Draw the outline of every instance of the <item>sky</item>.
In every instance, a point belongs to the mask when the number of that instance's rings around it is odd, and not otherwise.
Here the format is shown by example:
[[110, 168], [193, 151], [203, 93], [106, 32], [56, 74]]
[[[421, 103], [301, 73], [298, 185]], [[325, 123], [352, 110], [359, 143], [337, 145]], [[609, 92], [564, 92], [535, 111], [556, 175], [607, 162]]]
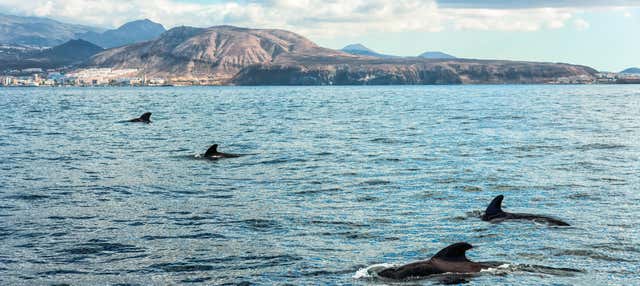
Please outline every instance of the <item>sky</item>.
[[65, 22], [112, 28], [132, 20], [148, 18], [169, 28], [182, 25], [202, 27], [225, 24], [257, 28], [280, 28], [298, 33], [325, 47], [337, 49], [352, 43], [360, 43], [378, 52], [403, 56], [414, 56], [426, 51], [440, 51], [466, 58], [519, 60], [561, 62], [587, 65], [602, 71], [617, 71], [640, 64], [640, 0], [528, 0], [485, 0], [481, 1], [457, 0], [198, 0], [0, 0], [0, 11], [7, 14], [46, 17]]

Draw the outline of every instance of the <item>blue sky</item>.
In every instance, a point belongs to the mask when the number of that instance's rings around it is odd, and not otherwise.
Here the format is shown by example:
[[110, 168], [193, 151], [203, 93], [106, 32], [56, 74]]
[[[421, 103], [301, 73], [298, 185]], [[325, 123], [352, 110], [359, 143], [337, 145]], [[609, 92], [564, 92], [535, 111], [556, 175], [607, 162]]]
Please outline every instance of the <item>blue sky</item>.
[[0, 12], [11, 14], [48, 17], [62, 21], [106, 27], [115, 27], [131, 20], [147, 18], [163, 24], [168, 28], [180, 25], [198, 26], [203, 27], [224, 24], [261, 28], [280, 28], [299, 33], [326, 47], [339, 48], [352, 43], [361, 43], [381, 53], [412, 56], [428, 51], [443, 51], [459, 57], [563, 62], [588, 65], [600, 70], [617, 71], [633, 66], [640, 66], [640, 39], [637, 35], [640, 30], [640, 1], [620, 0], [552, 0], [526, 1], [488, 0], [480, 1], [458, 0], [203, 0], [105, 0], [97, 1], [75, 0], [0, 0]]
[[316, 40], [320, 45], [337, 48], [346, 43], [361, 43], [381, 53], [404, 55], [417, 55], [427, 50], [442, 51], [461, 57], [488, 59], [503, 59], [560, 62], [588, 65], [600, 70], [617, 71], [633, 66], [640, 66], [640, 15], [640, 9], [633, 8], [626, 11], [599, 9], [582, 12], [579, 17], [589, 24], [587, 28], [577, 28], [574, 24], [554, 29], [541, 29], [533, 31], [469, 30], [448, 29], [440, 32], [425, 32], [369, 33], [351, 36], [345, 36]]

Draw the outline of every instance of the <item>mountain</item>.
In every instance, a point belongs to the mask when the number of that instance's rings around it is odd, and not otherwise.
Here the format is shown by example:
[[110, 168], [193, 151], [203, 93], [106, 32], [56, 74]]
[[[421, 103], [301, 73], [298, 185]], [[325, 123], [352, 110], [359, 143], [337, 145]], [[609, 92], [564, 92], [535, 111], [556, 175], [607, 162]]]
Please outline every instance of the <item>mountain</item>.
[[37, 51], [29, 50], [20, 54], [16, 54], [14, 58], [4, 60], [0, 59], [0, 63], [4, 67], [10, 69], [41, 68], [45, 69], [52, 68], [57, 68], [79, 64], [89, 59], [94, 55], [104, 50], [102, 48], [84, 40], [71, 40], [63, 44], [52, 48]]
[[107, 50], [96, 55], [84, 66], [123, 69], [138, 69], [140, 75], [168, 78], [173, 83], [198, 84], [277, 85], [307, 84], [319, 85], [330, 84], [463, 84], [486, 83], [546, 83], [556, 81], [560, 78], [578, 78], [586, 80], [593, 79], [597, 72], [592, 68], [567, 64], [459, 59], [434, 60], [419, 58], [380, 58], [356, 55], [320, 47], [311, 41], [297, 34], [282, 30], [251, 29], [228, 26], [217, 26], [209, 28], [177, 27], [166, 32], [154, 40]]
[[31, 46], [23, 45], [14, 45], [0, 44], [0, 61], [4, 62], [11, 61], [15, 61], [22, 56], [28, 54], [32, 54], [43, 50], [44, 48], [35, 47]]
[[160, 24], [151, 21], [147, 19], [129, 22], [113, 30], [108, 30], [102, 33], [91, 32], [81, 35], [80, 38], [105, 48], [111, 48], [151, 40], [156, 38], [167, 30]]
[[391, 58], [395, 56], [380, 54], [368, 48], [361, 44], [350, 44], [341, 49], [341, 51], [354, 55], [368, 56], [380, 58]]
[[166, 30], [161, 24], [155, 23], [147, 19], [135, 21], [127, 23], [116, 29], [104, 31], [102, 29], [80, 25], [70, 24], [64, 23], [47, 18], [33, 17], [25, 17], [0, 14], [0, 45], [44, 47], [50, 47], [62, 44], [70, 40], [80, 38], [105, 48], [110, 48], [135, 43], [151, 40], [156, 38]]
[[71, 40], [63, 44], [43, 51], [35, 55], [35, 58], [50, 59], [48, 60], [54, 63], [62, 63], [65, 65], [75, 64], [83, 62], [95, 55], [103, 51], [104, 49], [92, 43], [82, 40]]
[[[361, 44], [350, 44], [341, 49], [341, 51], [354, 55], [367, 56], [375, 57], [380, 58], [397, 58], [397, 56], [387, 55], [378, 53], [372, 50]], [[442, 52], [433, 51], [429, 51], [422, 54], [417, 57], [431, 59], [456, 59], [456, 57]]]
[[165, 32], [157, 40], [107, 50], [93, 57], [89, 65], [102, 67], [125, 68], [137, 68], [147, 75], [170, 77], [179, 77], [191, 79], [204, 79], [220, 82], [227, 82], [242, 69], [250, 65], [280, 62], [296, 62], [295, 57], [356, 57], [342, 52], [320, 47], [307, 39], [296, 34], [282, 30], [265, 30], [241, 28], [230, 26], [217, 26], [209, 28], [177, 27]]
[[622, 71], [619, 73], [632, 74], [640, 74], [640, 68], [638, 68], [632, 67], [634, 68], [629, 68]]
[[456, 59], [456, 57], [442, 52], [436, 51], [429, 51], [419, 55], [418, 57], [422, 58], [431, 59]]
[[0, 44], [13, 45], [21, 45], [41, 47], [49, 47], [61, 44], [71, 39], [77, 38], [79, 35], [91, 32], [99, 32], [101, 29], [86, 26], [62, 23], [48, 18], [30, 17], [24, 17], [0, 14]]

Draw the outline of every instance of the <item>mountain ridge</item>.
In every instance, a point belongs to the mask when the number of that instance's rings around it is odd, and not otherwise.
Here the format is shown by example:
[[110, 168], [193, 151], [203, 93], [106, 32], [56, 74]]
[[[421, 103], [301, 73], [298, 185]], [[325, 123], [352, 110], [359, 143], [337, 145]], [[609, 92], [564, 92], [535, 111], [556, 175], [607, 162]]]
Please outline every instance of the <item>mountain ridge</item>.
[[443, 52], [437, 51], [428, 51], [426, 52], [421, 54], [417, 57], [423, 58], [430, 59], [457, 59], [457, 57], [451, 55]]
[[141, 20], [137, 20], [128, 22], [115, 29], [105, 31], [101, 33], [89, 32], [79, 36], [82, 39], [93, 43], [104, 48], [110, 48], [147, 41], [156, 38], [166, 31], [163, 25], [152, 21], [148, 19]]
[[458, 59], [392, 58], [379, 58], [357, 55], [321, 47], [304, 37], [289, 31], [273, 29], [253, 29], [230, 26], [216, 26], [208, 28], [198, 28], [182, 26], [168, 30], [155, 40], [107, 50], [94, 56], [85, 66], [121, 69], [138, 69], [142, 75], [172, 78], [179, 81], [194, 81], [206, 84], [231, 84], [246, 85], [269, 84], [442, 84], [489, 83], [543, 83], [552, 82], [562, 77], [574, 77], [593, 78], [596, 71], [589, 67], [565, 64], [486, 60]]
[[62, 44], [69, 40], [77, 38], [79, 35], [90, 32], [101, 32], [103, 29], [88, 26], [64, 23], [52, 19], [40, 17], [26, 17], [4, 14], [0, 13], [0, 44], [18, 45], [22, 45], [44, 47], [50, 47]]
[[66, 66], [70, 66], [80, 64], [84, 62], [92, 56], [104, 50], [100, 47], [92, 43], [80, 39], [76, 40], [70, 40], [60, 45], [48, 49], [28, 51], [15, 55], [15, 58], [7, 59], [0, 59], [0, 64], [5, 68], [11, 69], [40, 68], [58, 68]]
[[620, 72], [620, 73], [629, 74], [640, 74], [640, 68], [634, 67], [630, 67], [632, 68], [628, 68]]
[[157, 40], [111, 49], [96, 55], [91, 60], [89, 65], [104, 67], [127, 68], [139, 68], [149, 74], [157, 76], [168, 76], [175, 75], [192, 78], [202, 77], [206, 78], [213, 77], [228, 81], [236, 73], [246, 66], [271, 62], [278, 60], [287, 61], [279, 58], [305, 54], [350, 56], [345, 53], [320, 47], [307, 39], [289, 31], [273, 29], [250, 29], [224, 25], [207, 28], [198, 28], [183, 26], [171, 29], [162, 34]]
[[354, 55], [364, 56], [368, 56], [380, 58], [388, 58], [397, 57], [391, 55], [381, 54], [363, 45], [363, 44], [358, 43], [356, 44], [350, 44], [341, 49], [341, 51]]

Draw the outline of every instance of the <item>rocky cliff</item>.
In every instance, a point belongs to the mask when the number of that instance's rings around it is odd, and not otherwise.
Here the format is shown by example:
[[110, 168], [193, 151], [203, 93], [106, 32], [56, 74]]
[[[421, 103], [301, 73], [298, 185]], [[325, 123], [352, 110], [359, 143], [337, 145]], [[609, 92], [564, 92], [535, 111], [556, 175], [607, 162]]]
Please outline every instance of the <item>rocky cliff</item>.
[[241, 85], [376, 85], [399, 84], [534, 84], [555, 82], [558, 78], [566, 78], [579, 77], [592, 78], [596, 71], [588, 67], [563, 64], [521, 62], [468, 60], [433, 61], [414, 59], [409, 60], [380, 62], [366, 60], [356, 61], [351, 61], [347, 64], [343, 63], [318, 64], [256, 65], [245, 68], [233, 78], [233, 83]]

